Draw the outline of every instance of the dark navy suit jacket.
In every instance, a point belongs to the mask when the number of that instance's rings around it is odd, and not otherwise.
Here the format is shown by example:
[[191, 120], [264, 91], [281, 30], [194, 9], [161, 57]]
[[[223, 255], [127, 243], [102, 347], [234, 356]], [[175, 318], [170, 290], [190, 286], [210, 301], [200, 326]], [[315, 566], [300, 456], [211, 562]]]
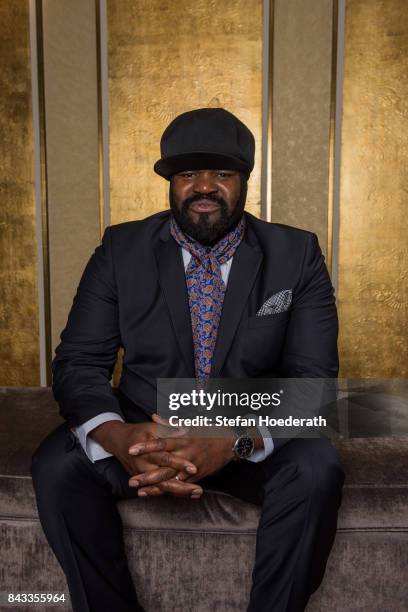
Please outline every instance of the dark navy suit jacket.
[[[84, 271], [52, 365], [54, 395], [69, 426], [74, 427], [104, 412], [118, 412], [128, 423], [137, 420], [131, 408], [134, 403], [149, 415], [156, 411], [156, 378], [194, 378], [193, 343], [184, 268], [181, 250], [169, 233], [170, 211], [164, 211], [140, 221], [132, 221], [108, 227]], [[333, 289], [316, 236], [310, 232], [279, 224], [264, 222], [246, 213], [246, 233], [234, 256], [226, 291], [211, 372], [213, 378], [279, 377], [298, 378], [335, 378], [338, 372], [337, 336], [338, 322]], [[255, 315], [269, 297], [284, 289], [292, 289], [292, 304], [287, 312], [263, 316]], [[130, 401], [123, 410], [110, 382], [118, 351], [121, 345], [124, 349], [123, 367], [119, 388]], [[275, 440], [275, 449], [287, 440]]]

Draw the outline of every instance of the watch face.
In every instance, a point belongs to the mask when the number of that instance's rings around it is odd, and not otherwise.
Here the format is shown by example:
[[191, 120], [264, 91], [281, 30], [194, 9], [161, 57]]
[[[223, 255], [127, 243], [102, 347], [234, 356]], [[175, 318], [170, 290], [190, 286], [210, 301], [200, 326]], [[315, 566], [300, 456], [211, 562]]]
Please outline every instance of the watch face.
[[247, 458], [251, 456], [254, 450], [254, 442], [252, 438], [246, 435], [238, 438], [235, 444], [234, 450], [239, 458], [243, 459]]

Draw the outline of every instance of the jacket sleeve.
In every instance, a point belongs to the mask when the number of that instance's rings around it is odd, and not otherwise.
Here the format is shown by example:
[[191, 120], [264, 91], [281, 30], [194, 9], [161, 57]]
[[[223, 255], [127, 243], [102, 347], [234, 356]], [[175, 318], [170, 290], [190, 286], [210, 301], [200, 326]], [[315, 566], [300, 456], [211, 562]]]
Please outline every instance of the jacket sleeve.
[[104, 233], [101, 245], [96, 248], [83, 273], [69, 314], [67, 324], [60, 337], [61, 341], [56, 350], [52, 365], [53, 380], [52, 387], [54, 396], [59, 405], [61, 415], [68, 423], [70, 427], [76, 427], [104, 412], [116, 413], [123, 418], [118, 401], [112, 390], [111, 379], [121, 341], [119, 325], [117, 293], [112, 256], [111, 230], [108, 226]]
[[300, 378], [305, 377], [334, 378], [338, 373], [338, 353], [337, 349], [338, 321], [333, 288], [316, 235], [309, 234], [304, 257], [301, 276], [293, 296], [292, 311], [286, 338], [282, 362], [283, 372], [286, 377]]
[[[332, 412], [335, 405], [337, 386], [336, 379], [339, 367], [337, 346], [338, 328], [338, 320], [335, 302], [334, 291], [316, 235], [310, 232], [307, 239], [299, 282], [293, 294], [292, 310], [285, 341], [281, 364], [282, 375], [286, 378], [300, 379], [304, 378], [319, 379], [312, 387], [322, 389], [316, 414], [328, 417], [330, 426], [336, 429], [336, 415]], [[303, 389], [307, 389], [308, 385], [299, 381], [299, 394], [293, 389], [293, 396], [304, 397]], [[275, 452], [289, 439], [274, 437]]]

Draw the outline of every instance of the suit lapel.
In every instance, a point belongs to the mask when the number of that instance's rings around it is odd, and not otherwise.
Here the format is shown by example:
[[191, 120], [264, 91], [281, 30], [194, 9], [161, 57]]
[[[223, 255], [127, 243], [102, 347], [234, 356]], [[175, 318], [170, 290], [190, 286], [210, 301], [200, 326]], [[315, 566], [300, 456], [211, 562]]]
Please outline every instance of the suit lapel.
[[[248, 221], [246, 233], [234, 256], [229, 276], [212, 364], [211, 373], [212, 378], [217, 377], [224, 363], [236, 332], [246, 303], [254, 283], [263, 258], [256, 236]], [[156, 249], [156, 256], [158, 264], [159, 280], [169, 312], [175, 334], [186, 368], [189, 377], [195, 378], [194, 353], [190, 313], [183, 261], [180, 248], [170, 235], [168, 222], [160, 233], [160, 240]]]
[[189, 377], [194, 377], [194, 355], [191, 323], [184, 267], [180, 248], [177, 244], [170, 236], [167, 224], [161, 235], [161, 239], [156, 250], [159, 274], [159, 280], [169, 311], [175, 334]]
[[247, 230], [250, 240], [245, 235], [234, 256], [227, 284], [227, 288], [224, 300], [222, 312], [214, 354], [212, 362], [211, 377], [216, 378], [219, 374], [227, 355], [236, 332], [246, 303], [254, 283], [263, 258], [262, 252], [248, 223]]

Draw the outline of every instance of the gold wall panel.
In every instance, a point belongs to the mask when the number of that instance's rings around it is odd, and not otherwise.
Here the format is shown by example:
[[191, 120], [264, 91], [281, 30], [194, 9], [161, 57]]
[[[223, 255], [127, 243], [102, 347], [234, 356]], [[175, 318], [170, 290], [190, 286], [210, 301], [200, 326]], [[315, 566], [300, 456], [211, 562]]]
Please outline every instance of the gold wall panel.
[[110, 181], [111, 223], [143, 218], [168, 207], [168, 183], [153, 172], [152, 166], [159, 157], [159, 141], [164, 128], [178, 114], [199, 107], [222, 106], [236, 114], [253, 131], [257, 144], [256, 165], [249, 183], [247, 210], [259, 216], [260, 210], [262, 47], [262, 0], [225, 0], [221, 3], [217, 0], [180, 0], [173, 2], [162, 0], [108, 0], [108, 57], [110, 148]]
[[346, 23], [343, 124], [340, 199], [339, 272], [339, 296], [341, 331], [340, 342], [342, 375], [346, 377], [406, 377], [408, 373], [408, 219], [407, 208], [408, 186], [407, 180], [408, 154], [408, 13], [406, 0], [348, 0], [346, 6]]
[[75, 292], [86, 263], [99, 241], [100, 235], [98, 139], [98, 100], [96, 30], [96, 8], [94, 0], [43, 0], [44, 91], [47, 156], [47, 173], [51, 322], [52, 349], [60, 342], [60, 334], [65, 326]]
[[39, 337], [39, 320], [37, 286], [37, 244], [34, 184], [34, 156], [31, 85], [29, 25], [29, 3], [21, 0], [0, 0], [0, 74], [1, 82], [0, 105], [0, 157], [1, 161], [0, 194], [0, 386], [33, 386], [40, 384]]
[[275, 0], [274, 33], [273, 112], [272, 189], [271, 221], [297, 226], [316, 233], [323, 251], [327, 254], [328, 233], [330, 117], [332, 70], [333, 2], [326, 0]]

